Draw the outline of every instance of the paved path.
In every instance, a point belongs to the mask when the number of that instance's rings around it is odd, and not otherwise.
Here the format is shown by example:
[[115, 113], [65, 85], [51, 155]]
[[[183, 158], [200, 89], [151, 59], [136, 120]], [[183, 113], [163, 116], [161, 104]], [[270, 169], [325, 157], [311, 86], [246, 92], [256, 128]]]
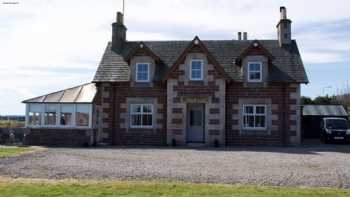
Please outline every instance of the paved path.
[[156, 148], [93, 148], [89, 149], [61, 148], [50, 148], [46, 151], [12, 158], [0, 159], [0, 176], [11, 177], [61, 179], [85, 179], [128, 180], [160, 180], [222, 183], [235, 184], [233, 183], [268, 185], [303, 186], [325, 186], [350, 188], [350, 145], [332, 145], [330, 146], [307, 146], [294, 148], [272, 147], [241, 147], [225, 149], [178, 149]]

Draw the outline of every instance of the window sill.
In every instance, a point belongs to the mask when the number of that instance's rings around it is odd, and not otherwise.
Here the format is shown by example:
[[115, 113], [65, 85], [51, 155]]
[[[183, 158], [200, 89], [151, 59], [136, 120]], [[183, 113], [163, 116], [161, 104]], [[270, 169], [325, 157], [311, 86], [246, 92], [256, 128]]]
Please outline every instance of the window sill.
[[197, 85], [201, 86], [204, 85], [204, 81], [202, 80], [192, 80], [188, 82], [190, 83], [188, 84], [193, 85]]
[[252, 136], [266, 136], [270, 135], [270, 133], [268, 129], [242, 129], [240, 133], [241, 135]]
[[[243, 127], [243, 130], [247, 130], [258, 131], [265, 131], [268, 129], [265, 127], [255, 127], [257, 128], [251, 127]], [[260, 114], [263, 115], [265, 114]]]
[[131, 127], [128, 129], [136, 129], [134, 130], [139, 129], [140, 130], [145, 129], [150, 130], [154, 129], [153, 125], [152, 127]]
[[127, 131], [127, 133], [134, 133], [141, 134], [139, 133], [148, 134], [153, 134], [157, 133], [156, 129], [154, 128], [129, 128]]
[[247, 82], [250, 83], [262, 83], [263, 82], [262, 78], [261, 80], [249, 80], [248, 78]]
[[150, 83], [152, 81], [148, 80], [135, 80], [136, 83]]
[[244, 84], [245, 87], [260, 88], [268, 86], [266, 85], [268, 84], [264, 81], [260, 82], [250, 82], [246, 81]]
[[200, 82], [204, 80], [202, 79], [190, 79], [190, 81], [195, 82]]
[[149, 82], [141, 82], [135, 81], [134, 86], [135, 87], [151, 87], [152, 86], [152, 82], [148, 81]]
[[62, 127], [56, 126], [57, 127], [53, 126], [34, 126], [36, 127], [32, 126], [28, 126], [25, 128], [30, 129], [50, 129], [55, 130], [53, 129], [58, 130], [77, 130], [92, 129], [91, 127], [64, 127], [60, 126]]

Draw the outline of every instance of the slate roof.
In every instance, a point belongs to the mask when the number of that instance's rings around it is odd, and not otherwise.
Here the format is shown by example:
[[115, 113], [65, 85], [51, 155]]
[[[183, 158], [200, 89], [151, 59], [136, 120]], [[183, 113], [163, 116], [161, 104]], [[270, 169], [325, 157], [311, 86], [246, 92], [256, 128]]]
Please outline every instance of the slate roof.
[[304, 105], [303, 108], [303, 116], [342, 116], [340, 117], [348, 116], [348, 114], [342, 105]]
[[[270, 52], [274, 58], [272, 62], [272, 66], [269, 71], [269, 82], [289, 82], [308, 83], [308, 80], [299, 51], [297, 45], [296, 41], [293, 40], [290, 46], [279, 47], [278, 40], [258, 40], [260, 44]], [[93, 82], [107, 82], [128, 81], [130, 76], [128, 63], [124, 60], [131, 51], [138, 47], [141, 41], [126, 42], [126, 43], [121, 55], [111, 50], [111, 43], [108, 44], [100, 64], [95, 75]], [[253, 41], [251, 40], [202, 40], [203, 43], [218, 62], [232, 79], [236, 81], [242, 81], [243, 77], [239, 66], [234, 64], [235, 61], [246, 48], [248, 48]], [[160, 57], [162, 63], [157, 66], [156, 75], [155, 74], [156, 80], [162, 78], [179, 57], [186, 47], [188, 47], [191, 41], [142, 41], [147, 47], [153, 51], [156, 55]]]
[[87, 83], [89, 84], [86, 84], [67, 89], [41, 96], [30, 99], [23, 101], [23, 103], [92, 103], [97, 91], [95, 84], [91, 83]]

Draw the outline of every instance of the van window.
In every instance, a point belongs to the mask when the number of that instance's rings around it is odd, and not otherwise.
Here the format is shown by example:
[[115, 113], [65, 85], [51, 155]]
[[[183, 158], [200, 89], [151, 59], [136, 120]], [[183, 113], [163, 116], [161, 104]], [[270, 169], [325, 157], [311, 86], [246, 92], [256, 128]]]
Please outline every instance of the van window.
[[347, 121], [344, 119], [345, 120], [339, 119], [329, 119], [327, 120], [326, 121], [326, 128], [329, 129], [347, 129], [349, 128], [348, 125]]

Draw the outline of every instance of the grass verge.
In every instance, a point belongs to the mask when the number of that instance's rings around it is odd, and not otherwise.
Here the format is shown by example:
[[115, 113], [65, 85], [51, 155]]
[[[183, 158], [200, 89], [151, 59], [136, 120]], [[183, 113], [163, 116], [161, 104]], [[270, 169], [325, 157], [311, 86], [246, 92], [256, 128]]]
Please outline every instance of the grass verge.
[[35, 152], [40, 150], [44, 150], [42, 148], [26, 147], [20, 147], [4, 146], [0, 146], [0, 158], [2, 158], [16, 156], [23, 154]]
[[321, 197], [331, 197], [350, 196], [350, 190], [325, 188], [303, 188], [281, 187], [271, 187], [227, 185], [205, 184], [177, 183], [141, 182], [104, 182], [82, 181], [67, 180], [63, 181], [41, 180], [15, 179], [0, 179], [0, 193], [2, 197], [14, 197], [18, 196], [23, 197], [40, 197], [63, 196], [86, 197], [109, 196], [137, 196], [135, 197], [174, 196], [186, 197], [199, 196], [203, 197], [210, 196], [225, 196], [256, 197], [268, 196], [269, 197], [285, 196], [294, 197], [301, 197], [305, 196], [310, 197], [314, 196]]

